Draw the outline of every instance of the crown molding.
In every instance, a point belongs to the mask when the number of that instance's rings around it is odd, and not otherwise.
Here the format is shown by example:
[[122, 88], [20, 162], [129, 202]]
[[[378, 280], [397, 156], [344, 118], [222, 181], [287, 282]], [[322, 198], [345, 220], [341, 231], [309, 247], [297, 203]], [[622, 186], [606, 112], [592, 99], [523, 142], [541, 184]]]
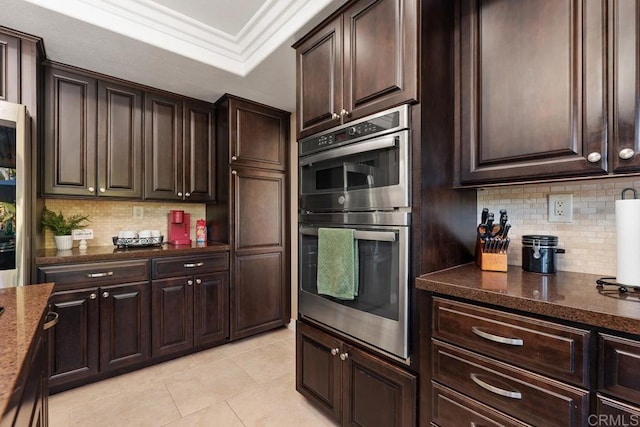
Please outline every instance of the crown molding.
[[61, 1], [39, 0], [24, 0], [30, 3], [172, 52], [240, 76], [245, 76], [278, 47], [291, 38], [304, 24], [330, 4], [332, 0], [266, 0], [236, 35], [226, 33], [150, 0], [69, 0]]

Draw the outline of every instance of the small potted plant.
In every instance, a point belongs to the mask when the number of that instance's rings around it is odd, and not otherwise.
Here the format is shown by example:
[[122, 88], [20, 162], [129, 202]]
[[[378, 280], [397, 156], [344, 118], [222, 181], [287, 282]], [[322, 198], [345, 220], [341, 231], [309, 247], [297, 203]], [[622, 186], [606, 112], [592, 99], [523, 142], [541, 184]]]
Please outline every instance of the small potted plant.
[[90, 222], [88, 216], [77, 214], [70, 216], [66, 218], [61, 212], [56, 213], [50, 210], [45, 207], [42, 213], [41, 222], [43, 227], [52, 231], [54, 235], [55, 244], [58, 250], [67, 250], [72, 248], [73, 242], [72, 235], [72, 230], [86, 227], [87, 226], [86, 222]]

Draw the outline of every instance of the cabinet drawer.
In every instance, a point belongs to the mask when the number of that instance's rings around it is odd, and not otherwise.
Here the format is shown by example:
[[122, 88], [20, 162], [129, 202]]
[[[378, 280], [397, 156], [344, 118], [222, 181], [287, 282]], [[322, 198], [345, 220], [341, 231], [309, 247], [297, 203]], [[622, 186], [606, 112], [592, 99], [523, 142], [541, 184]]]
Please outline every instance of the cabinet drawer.
[[217, 253], [214, 254], [159, 258], [152, 260], [152, 275], [154, 279], [171, 277], [204, 273], [208, 273], [228, 270], [229, 266], [228, 253]]
[[598, 386], [600, 391], [634, 402], [640, 402], [640, 342], [633, 340], [604, 334], [600, 334], [599, 339], [599, 382]]
[[522, 369], [434, 340], [433, 345], [433, 379], [451, 388], [525, 422], [535, 425], [576, 426], [585, 424], [589, 406], [589, 393], [585, 391]]
[[433, 382], [432, 393], [433, 424], [444, 427], [463, 427], [476, 426], [497, 427], [501, 426], [508, 427], [524, 427], [528, 425], [493, 409], [481, 403], [475, 401], [459, 393]]
[[579, 329], [531, 318], [446, 300], [434, 297], [433, 324], [433, 336], [438, 338], [543, 374], [586, 387], [589, 387], [588, 362], [590, 331]]
[[[597, 396], [597, 413], [600, 415], [605, 415], [614, 417], [619, 420], [625, 422], [617, 425], [635, 426], [640, 425], [640, 407], [629, 405], [603, 396], [599, 394]], [[608, 425], [614, 425], [613, 423]], [[602, 425], [607, 425], [603, 423]]]
[[123, 283], [145, 281], [149, 280], [149, 261], [145, 259], [146, 260], [102, 262], [48, 266], [39, 268], [39, 282], [55, 282], [55, 290], [58, 291], [68, 288], [76, 288], [78, 284], [84, 287], [115, 283]]

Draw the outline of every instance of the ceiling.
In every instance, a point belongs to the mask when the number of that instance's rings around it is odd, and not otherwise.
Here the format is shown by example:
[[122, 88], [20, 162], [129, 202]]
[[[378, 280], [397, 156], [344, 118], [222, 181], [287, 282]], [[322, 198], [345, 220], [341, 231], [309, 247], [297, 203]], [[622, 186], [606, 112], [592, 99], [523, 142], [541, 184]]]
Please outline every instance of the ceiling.
[[293, 43], [343, 4], [347, 0], [69, 0], [61, 1], [39, 0], [3, 0], [0, 25], [43, 38], [48, 59], [188, 96], [213, 102], [226, 92], [289, 111], [295, 111], [295, 51], [290, 47]]

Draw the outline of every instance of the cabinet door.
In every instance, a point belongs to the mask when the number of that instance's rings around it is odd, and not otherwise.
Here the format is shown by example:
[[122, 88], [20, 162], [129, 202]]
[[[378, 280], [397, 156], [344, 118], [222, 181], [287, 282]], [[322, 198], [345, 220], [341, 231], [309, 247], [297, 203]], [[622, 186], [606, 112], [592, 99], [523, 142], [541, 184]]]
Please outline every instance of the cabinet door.
[[20, 103], [19, 92], [19, 82], [20, 78], [19, 73], [19, 54], [20, 40], [15, 37], [0, 33], [0, 100], [16, 103]]
[[220, 273], [205, 275], [197, 275], [195, 278], [194, 309], [194, 344], [197, 346], [203, 346], [216, 343], [229, 339], [229, 289], [228, 272]]
[[393, 426], [399, 427], [416, 425], [416, 377], [374, 356], [352, 347], [344, 345], [339, 357], [344, 360], [342, 370], [342, 390], [343, 402], [342, 425]]
[[98, 138], [97, 153], [98, 175], [98, 196], [106, 196], [142, 198], [142, 174], [143, 170], [142, 155], [142, 92], [128, 87], [108, 82], [98, 81]]
[[296, 47], [297, 87], [297, 130], [299, 139], [340, 124], [343, 93], [343, 83], [342, 79], [343, 65], [342, 16], [340, 16], [328, 23], [308, 39]]
[[457, 1], [456, 66], [456, 113], [460, 131], [455, 133], [459, 145], [460, 167], [460, 183], [472, 183], [510, 181], [577, 175], [600, 174], [606, 172], [606, 114], [604, 90], [606, 39], [604, 35], [606, 10], [602, 1], [585, 2], [577, 0], [497, 1]]
[[193, 345], [193, 277], [178, 277], [152, 281], [152, 300], [151, 304], [152, 328], [152, 357], [162, 356], [190, 349]]
[[48, 66], [45, 77], [45, 114], [43, 162], [44, 171], [43, 190], [45, 194], [80, 196], [96, 195], [96, 146], [97, 128], [96, 117], [97, 103], [96, 98], [97, 84], [96, 80], [85, 76], [54, 68]]
[[309, 399], [313, 400], [336, 420], [340, 420], [342, 412], [342, 363], [338, 356], [341, 346], [340, 341], [308, 325], [296, 322], [296, 390]]
[[149, 294], [149, 282], [117, 285], [101, 287], [99, 292], [100, 306], [100, 368], [102, 372], [113, 370], [147, 360], [150, 353], [150, 324], [149, 313], [150, 309]]
[[344, 97], [343, 106], [348, 120], [359, 118], [400, 104], [418, 101], [418, 85], [417, 81], [418, 63], [418, 32], [417, 27], [418, 9], [416, 0], [369, 0], [358, 2], [344, 12]]
[[638, 120], [640, 109], [638, 102], [640, 95], [640, 83], [639, 50], [640, 14], [637, 0], [620, 0], [610, 3], [610, 42], [613, 67], [611, 71], [612, 113], [613, 124], [612, 129], [610, 154], [614, 172], [636, 172], [640, 170], [640, 124]]
[[185, 200], [202, 202], [215, 201], [215, 159], [214, 154], [215, 150], [213, 134], [214, 130], [214, 112], [212, 104], [189, 102], [184, 104], [184, 194]]
[[289, 142], [290, 113], [250, 102], [231, 97], [229, 104], [229, 118], [231, 134], [230, 146], [230, 164], [234, 166], [238, 165], [284, 171], [287, 166], [287, 146]]
[[144, 139], [145, 161], [145, 188], [144, 192], [145, 198], [175, 200], [183, 200], [183, 128], [182, 102], [180, 99], [153, 93], [145, 93], [145, 111], [144, 116], [145, 130]]
[[59, 317], [58, 325], [50, 329], [48, 340], [50, 348], [50, 386], [53, 391], [58, 390], [64, 385], [73, 383], [74, 381], [92, 377], [98, 373], [99, 363], [98, 353], [99, 345], [99, 305], [97, 297], [98, 291], [97, 287], [80, 291], [58, 292], [54, 293], [51, 298], [51, 311], [58, 313]]

